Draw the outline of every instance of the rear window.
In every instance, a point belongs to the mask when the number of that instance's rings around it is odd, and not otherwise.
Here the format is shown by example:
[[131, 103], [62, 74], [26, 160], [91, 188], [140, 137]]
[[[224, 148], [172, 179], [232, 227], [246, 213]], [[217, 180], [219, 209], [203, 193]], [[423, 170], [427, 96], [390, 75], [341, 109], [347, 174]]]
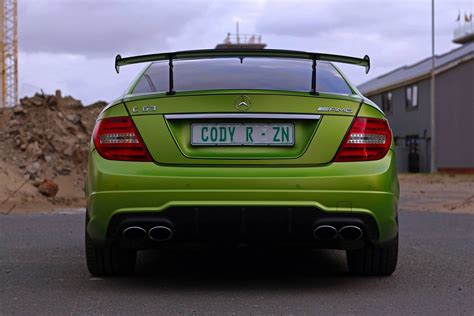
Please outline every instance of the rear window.
[[[221, 90], [241, 89], [246, 90], [280, 90], [309, 92], [311, 88], [311, 61], [305, 60], [268, 58], [244, 58], [242, 64], [239, 58], [224, 58], [193, 60], [178, 60], [173, 63], [174, 91]], [[145, 72], [140, 79], [133, 92], [134, 94], [143, 93], [164, 92], [169, 90], [168, 75], [168, 62], [154, 62]], [[353, 94], [349, 86], [332, 64], [325, 62], [318, 62], [316, 72], [318, 92], [345, 94]]]

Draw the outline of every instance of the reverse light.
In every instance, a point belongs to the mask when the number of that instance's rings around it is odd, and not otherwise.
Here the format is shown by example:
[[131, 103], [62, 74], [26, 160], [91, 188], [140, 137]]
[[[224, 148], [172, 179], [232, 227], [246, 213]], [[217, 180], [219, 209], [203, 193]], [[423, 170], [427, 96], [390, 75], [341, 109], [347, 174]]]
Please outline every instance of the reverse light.
[[387, 121], [383, 119], [369, 118], [358, 118], [353, 121], [351, 128], [335, 158], [335, 162], [364, 161], [377, 160], [383, 158], [387, 153], [391, 144], [392, 134]]
[[93, 140], [97, 151], [103, 158], [111, 160], [134, 161], [151, 161], [151, 158], [131, 118], [127, 117], [113, 117], [111, 118], [105, 118], [97, 122], [93, 134]]

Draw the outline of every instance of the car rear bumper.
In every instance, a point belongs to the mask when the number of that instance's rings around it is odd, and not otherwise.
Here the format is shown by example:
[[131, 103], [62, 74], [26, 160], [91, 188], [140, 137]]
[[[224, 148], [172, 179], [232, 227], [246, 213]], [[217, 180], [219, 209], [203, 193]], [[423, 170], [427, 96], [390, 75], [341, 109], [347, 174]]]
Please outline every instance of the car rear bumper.
[[[86, 186], [89, 220], [87, 230], [91, 238], [99, 244], [120, 238], [124, 226], [133, 223], [167, 223], [174, 227], [173, 241], [246, 240], [262, 240], [314, 242], [313, 229], [320, 224], [329, 223], [337, 228], [356, 222], [364, 230], [364, 239], [375, 244], [389, 242], [396, 237], [398, 230], [397, 220], [398, 190], [394, 154], [390, 151], [384, 159], [369, 162], [337, 163], [314, 167], [236, 166], [217, 167], [211, 166], [165, 166], [152, 163], [123, 162], [105, 160], [94, 151], [90, 155], [88, 179]], [[322, 244], [330, 248], [345, 248], [344, 242], [333, 240]]]
[[[123, 213], [113, 216], [108, 226], [107, 235], [107, 240], [120, 243], [122, 247], [141, 249], [153, 248], [161, 246], [163, 241], [185, 244], [190, 242], [195, 243], [221, 244], [238, 243], [268, 243], [309, 245], [316, 247], [342, 249], [360, 248], [366, 240], [377, 241], [379, 237], [379, 232], [377, 224], [372, 216], [362, 213], [354, 214], [346, 212], [331, 213], [325, 212], [313, 207], [293, 207], [277, 206], [273, 207], [251, 206], [205, 206], [203, 207], [171, 207], [158, 213]], [[359, 227], [361, 231], [360, 237], [346, 238], [339, 237], [336, 232], [348, 226]], [[161, 240], [156, 240], [153, 235], [145, 234], [155, 227], [168, 228], [167, 235], [161, 236]], [[315, 230], [320, 227], [334, 227], [334, 236], [327, 236], [315, 235]], [[140, 235], [133, 238], [128, 237], [123, 232], [130, 228], [136, 229], [138, 226], [141, 230]]]

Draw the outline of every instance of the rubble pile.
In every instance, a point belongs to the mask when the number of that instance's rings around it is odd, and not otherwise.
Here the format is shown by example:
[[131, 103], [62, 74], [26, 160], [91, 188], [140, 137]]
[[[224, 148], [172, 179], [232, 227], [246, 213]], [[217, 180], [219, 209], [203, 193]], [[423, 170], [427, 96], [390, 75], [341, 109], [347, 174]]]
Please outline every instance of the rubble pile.
[[19, 105], [12, 108], [4, 109], [0, 112], [0, 159], [7, 162], [12, 166], [16, 166], [23, 174], [24, 180], [37, 187], [40, 193], [48, 197], [55, 196], [59, 189], [54, 181], [57, 176], [70, 176], [75, 185], [82, 187], [87, 162], [88, 148], [93, 127], [96, 117], [107, 103], [100, 101], [86, 107], [79, 101], [70, 96], [63, 97], [58, 89], [55, 95], [49, 95], [42, 93], [38, 93], [31, 97], [22, 98]]

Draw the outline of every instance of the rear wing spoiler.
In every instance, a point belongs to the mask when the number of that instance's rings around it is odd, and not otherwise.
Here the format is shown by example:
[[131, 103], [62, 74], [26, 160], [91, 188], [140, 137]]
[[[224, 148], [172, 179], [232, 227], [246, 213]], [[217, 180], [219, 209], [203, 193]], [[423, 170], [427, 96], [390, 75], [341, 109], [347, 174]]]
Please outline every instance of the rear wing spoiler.
[[313, 73], [312, 77], [311, 94], [317, 94], [316, 89], [316, 69], [317, 61], [326, 61], [350, 64], [365, 67], [365, 72], [368, 73], [370, 69], [370, 59], [368, 55], [361, 58], [339, 55], [319, 53], [289, 50], [265, 49], [215, 49], [193, 50], [173, 52], [153, 54], [142, 55], [123, 58], [118, 54], [115, 59], [115, 69], [118, 74], [121, 66], [141, 63], [167, 60], [169, 63], [169, 85], [170, 89], [168, 94], [174, 94], [173, 87], [173, 60], [188, 59], [232, 58], [239, 58], [242, 62], [245, 57], [286, 58], [302, 59], [313, 60], [312, 67]]

